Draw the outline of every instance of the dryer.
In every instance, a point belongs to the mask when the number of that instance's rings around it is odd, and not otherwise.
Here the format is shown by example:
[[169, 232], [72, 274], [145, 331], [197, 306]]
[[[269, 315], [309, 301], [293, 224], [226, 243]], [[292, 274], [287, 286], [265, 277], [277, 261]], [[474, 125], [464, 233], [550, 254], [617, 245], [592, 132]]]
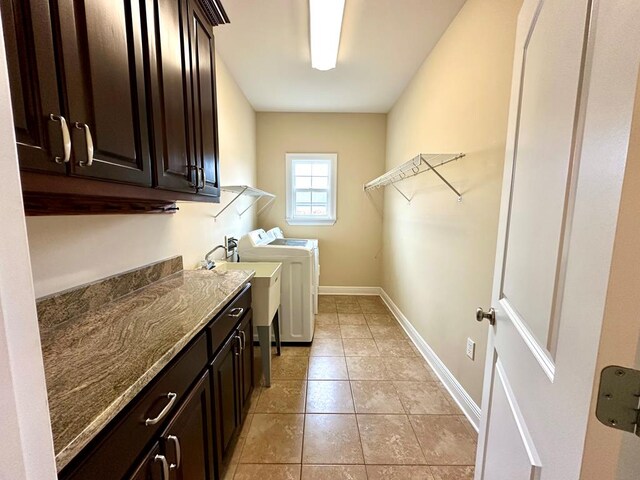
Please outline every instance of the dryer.
[[280, 318], [281, 340], [285, 342], [312, 342], [315, 324], [314, 305], [314, 276], [315, 248], [314, 243], [306, 240], [277, 239], [273, 233], [268, 233], [261, 229], [257, 229], [246, 234], [238, 241], [238, 251], [241, 261], [260, 262], [282, 262], [281, 287], [281, 303]]
[[301, 239], [288, 237], [284, 237], [284, 233], [280, 227], [275, 227], [267, 231], [268, 234], [272, 234], [275, 238], [272, 244], [277, 244], [277, 242], [291, 242], [288, 244], [294, 244], [294, 242], [311, 242], [314, 248], [314, 268], [313, 277], [314, 313], [318, 314], [318, 301], [319, 297], [320, 275], [319, 244], [317, 239]]

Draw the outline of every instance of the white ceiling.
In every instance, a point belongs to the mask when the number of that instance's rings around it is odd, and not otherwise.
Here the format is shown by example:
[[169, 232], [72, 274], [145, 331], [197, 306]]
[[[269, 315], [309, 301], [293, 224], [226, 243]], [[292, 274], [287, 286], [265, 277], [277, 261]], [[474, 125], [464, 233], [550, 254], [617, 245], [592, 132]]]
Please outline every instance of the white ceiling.
[[307, 0], [227, 0], [224, 5], [232, 23], [215, 28], [216, 45], [218, 52], [256, 111], [345, 112], [387, 112], [394, 103], [462, 6], [466, 0], [346, 0], [338, 64], [336, 69], [324, 72], [312, 69], [310, 65]]

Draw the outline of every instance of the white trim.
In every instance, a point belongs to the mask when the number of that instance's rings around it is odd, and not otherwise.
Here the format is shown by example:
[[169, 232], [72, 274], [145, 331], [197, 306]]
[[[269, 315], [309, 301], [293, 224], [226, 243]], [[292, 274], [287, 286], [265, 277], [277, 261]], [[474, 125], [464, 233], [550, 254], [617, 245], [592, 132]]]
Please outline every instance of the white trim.
[[319, 294], [322, 295], [381, 295], [382, 288], [378, 287], [372, 287], [362, 286], [358, 287], [346, 286], [319, 286]]
[[427, 362], [431, 367], [447, 390], [476, 430], [479, 430], [481, 411], [480, 407], [475, 403], [471, 397], [429, 345], [416, 330], [408, 319], [391, 299], [384, 289], [380, 288], [380, 296], [387, 305], [393, 314]]

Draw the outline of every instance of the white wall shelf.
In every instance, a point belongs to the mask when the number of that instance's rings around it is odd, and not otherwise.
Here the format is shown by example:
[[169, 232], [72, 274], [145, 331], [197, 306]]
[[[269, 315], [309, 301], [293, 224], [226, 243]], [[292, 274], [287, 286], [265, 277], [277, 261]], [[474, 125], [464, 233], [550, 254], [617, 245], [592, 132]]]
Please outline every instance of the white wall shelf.
[[464, 153], [452, 154], [423, 154], [421, 153], [409, 161], [394, 168], [364, 185], [363, 188], [365, 192], [391, 185], [409, 202], [412, 200], [395, 185], [402, 180], [430, 171], [432, 171], [457, 195], [459, 202], [463, 196], [444, 178], [436, 168], [464, 157]]
[[246, 185], [232, 185], [228, 186], [222, 186], [221, 190], [226, 192], [235, 193], [233, 199], [229, 202], [213, 217], [215, 221], [218, 217], [241, 197], [245, 196], [254, 198], [253, 202], [247, 207], [239, 213], [240, 217], [263, 198], [268, 198], [268, 201], [258, 210], [257, 215], [260, 215], [275, 199], [277, 195]]

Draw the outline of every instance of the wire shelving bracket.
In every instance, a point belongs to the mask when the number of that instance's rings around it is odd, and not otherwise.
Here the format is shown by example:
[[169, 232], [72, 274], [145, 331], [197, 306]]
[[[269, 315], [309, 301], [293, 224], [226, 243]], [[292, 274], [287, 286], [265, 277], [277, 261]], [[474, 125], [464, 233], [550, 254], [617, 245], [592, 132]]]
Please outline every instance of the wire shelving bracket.
[[432, 170], [446, 185], [450, 189], [457, 195], [459, 202], [462, 198], [461, 194], [436, 168], [464, 157], [465, 153], [451, 154], [423, 154], [421, 153], [409, 161], [392, 169], [380, 176], [372, 180], [363, 186], [365, 192], [391, 185], [397, 191], [409, 202], [412, 200], [395, 184], [403, 180]]
[[268, 201], [258, 210], [257, 215], [260, 215], [275, 199], [277, 195], [246, 185], [232, 185], [230, 186], [222, 186], [220, 190], [227, 192], [234, 193], [236, 194], [231, 201], [228, 202], [218, 213], [213, 216], [214, 220], [215, 220], [226, 210], [240, 198], [243, 196], [253, 197], [254, 199], [249, 206], [242, 210], [239, 214], [240, 217], [256, 204], [263, 198], [268, 198]]

